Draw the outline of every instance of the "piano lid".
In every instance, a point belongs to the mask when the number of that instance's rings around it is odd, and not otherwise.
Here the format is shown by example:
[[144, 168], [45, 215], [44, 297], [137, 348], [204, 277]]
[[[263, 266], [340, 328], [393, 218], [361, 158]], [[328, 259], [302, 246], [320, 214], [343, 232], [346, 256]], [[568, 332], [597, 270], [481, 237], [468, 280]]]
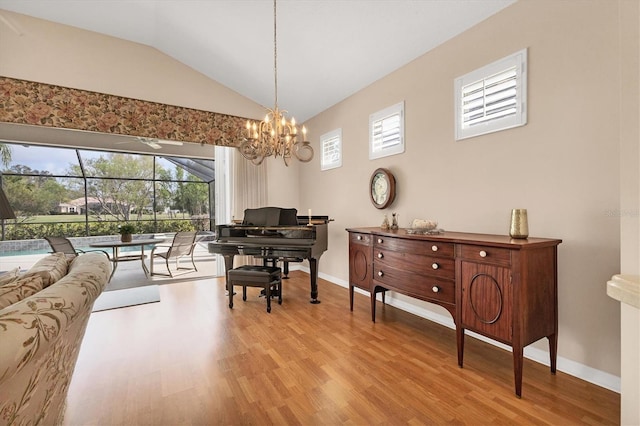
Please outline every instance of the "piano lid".
[[266, 226], [298, 225], [297, 214], [297, 209], [293, 208], [267, 207], [261, 207], [263, 208], [249, 209], [245, 209], [244, 214], [243, 225]]
[[296, 208], [266, 207], [251, 209], [245, 209], [244, 213], [244, 217], [242, 221], [234, 220], [233, 223], [237, 225], [270, 227], [271, 226], [293, 226], [313, 224], [324, 224], [333, 220], [326, 216], [319, 215], [307, 216], [298, 216]]

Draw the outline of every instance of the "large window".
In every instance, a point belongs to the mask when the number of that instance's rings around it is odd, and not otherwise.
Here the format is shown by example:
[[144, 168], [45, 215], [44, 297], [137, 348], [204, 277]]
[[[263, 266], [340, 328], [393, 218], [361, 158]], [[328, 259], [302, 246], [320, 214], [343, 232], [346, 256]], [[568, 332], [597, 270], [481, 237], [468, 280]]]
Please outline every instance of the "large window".
[[138, 233], [174, 232], [184, 230], [208, 230], [212, 229], [214, 160], [200, 160], [122, 153], [12, 144], [5, 143], [11, 154], [11, 162], [1, 167], [0, 182], [18, 218], [4, 222], [4, 240], [15, 240], [41, 238], [45, 235], [85, 236], [117, 234], [118, 224], [133, 223]]

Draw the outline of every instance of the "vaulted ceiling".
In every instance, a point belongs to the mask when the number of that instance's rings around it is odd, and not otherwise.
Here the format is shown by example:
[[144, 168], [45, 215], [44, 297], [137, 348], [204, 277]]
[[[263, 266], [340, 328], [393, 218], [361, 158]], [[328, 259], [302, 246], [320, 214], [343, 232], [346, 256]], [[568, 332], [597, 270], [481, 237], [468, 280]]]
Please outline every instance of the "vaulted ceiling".
[[[301, 122], [312, 117], [515, 2], [515, 0], [281, 0], [277, 2], [278, 104]], [[148, 45], [157, 49], [262, 105], [272, 107], [274, 102], [273, 1], [267, 0], [0, 0], [0, 8]]]

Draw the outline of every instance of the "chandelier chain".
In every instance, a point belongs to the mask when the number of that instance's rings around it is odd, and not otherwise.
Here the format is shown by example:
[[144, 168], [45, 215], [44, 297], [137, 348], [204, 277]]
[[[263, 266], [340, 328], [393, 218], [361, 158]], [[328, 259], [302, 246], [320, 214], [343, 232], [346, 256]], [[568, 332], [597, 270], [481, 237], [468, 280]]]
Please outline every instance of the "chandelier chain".
[[261, 164], [265, 158], [272, 156], [276, 157], [280, 156], [284, 159], [284, 163], [288, 166], [291, 158], [295, 158], [302, 162], [309, 162], [313, 157], [314, 153], [309, 141], [306, 140], [306, 128], [302, 125], [302, 131], [300, 136], [294, 118], [287, 119], [285, 110], [281, 111], [278, 106], [278, 82], [277, 59], [277, 0], [273, 0], [273, 10], [274, 76], [275, 105], [273, 109], [267, 108], [267, 113], [264, 120], [259, 122], [254, 122], [247, 120], [244, 139], [238, 147], [244, 157], [256, 165]]
[[273, 4], [274, 20], [274, 76], [275, 98], [275, 107], [278, 108], [278, 89], [277, 74], [278, 76], [277, 67], [277, 13], [276, 0], [274, 0]]

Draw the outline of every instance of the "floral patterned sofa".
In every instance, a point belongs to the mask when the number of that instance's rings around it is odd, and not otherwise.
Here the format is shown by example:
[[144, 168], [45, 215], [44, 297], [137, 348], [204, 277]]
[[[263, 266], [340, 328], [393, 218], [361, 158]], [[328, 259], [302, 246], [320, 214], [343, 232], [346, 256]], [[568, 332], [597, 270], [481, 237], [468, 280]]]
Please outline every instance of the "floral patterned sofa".
[[66, 397], [82, 340], [94, 302], [103, 290], [111, 271], [111, 264], [106, 256], [98, 252], [84, 254], [70, 259], [60, 252], [45, 256], [24, 273], [20, 273], [17, 269], [0, 275], [0, 425], [46, 425], [62, 423]]

